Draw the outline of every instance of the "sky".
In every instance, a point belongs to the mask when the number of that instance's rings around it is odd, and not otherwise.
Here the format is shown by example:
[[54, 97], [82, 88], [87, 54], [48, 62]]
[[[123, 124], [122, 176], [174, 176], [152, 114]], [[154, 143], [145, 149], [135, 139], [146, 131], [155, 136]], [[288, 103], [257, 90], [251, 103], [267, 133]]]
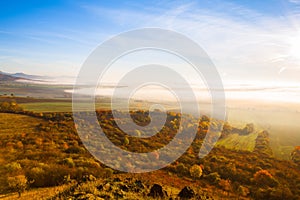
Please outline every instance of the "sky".
[[94, 49], [104, 41], [113, 36], [128, 30], [147, 27], [153, 27], [164, 28], [182, 33], [198, 43], [203, 48], [213, 61], [224, 81], [253, 81], [260, 82], [264, 81], [275, 82], [288, 82], [299, 83], [300, 67], [300, 0], [238, 0], [234, 1], [212, 0], [189, 1], [191, 0], [175, 1], [164, 0], [144, 1], [97, 1], [47, 0], [43, 1], [33, 0], [22, 1], [13, 0], [9, 1], [0, 1], [0, 71], [13, 73], [20, 72], [31, 74], [57, 76], [76, 76], [85, 60]]

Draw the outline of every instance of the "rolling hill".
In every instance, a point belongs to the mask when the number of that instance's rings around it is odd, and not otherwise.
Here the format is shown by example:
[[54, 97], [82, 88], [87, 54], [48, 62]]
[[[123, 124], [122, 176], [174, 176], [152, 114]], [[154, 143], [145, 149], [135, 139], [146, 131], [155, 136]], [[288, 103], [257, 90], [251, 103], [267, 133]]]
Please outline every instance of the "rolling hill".
[[20, 79], [24, 79], [23, 78], [15, 77], [4, 73], [0, 72], [0, 81], [15, 81]]

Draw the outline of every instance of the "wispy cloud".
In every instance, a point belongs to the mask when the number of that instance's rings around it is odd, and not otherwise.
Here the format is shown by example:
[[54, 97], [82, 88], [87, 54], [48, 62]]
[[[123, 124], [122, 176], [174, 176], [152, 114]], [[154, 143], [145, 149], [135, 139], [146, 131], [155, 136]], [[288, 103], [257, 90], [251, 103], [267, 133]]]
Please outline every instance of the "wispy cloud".
[[[20, 34], [9, 30], [0, 30], [0, 34], [13, 35], [17, 37], [23, 37], [41, 44], [39, 45], [51, 46], [52, 50], [47, 51], [43, 49], [38, 53], [38, 48], [30, 50], [36, 55], [47, 54], [51, 54], [59, 60], [65, 60], [69, 62], [76, 62], [84, 60], [91, 50], [111, 35], [124, 31], [137, 28], [150, 27], [156, 27], [165, 28], [177, 31], [188, 36], [200, 44], [207, 52], [214, 62], [221, 73], [229, 79], [236, 78], [274, 79], [274, 76], [282, 76], [287, 72], [299, 67], [300, 63], [290, 52], [294, 37], [300, 34], [300, 24], [298, 18], [297, 12], [292, 11], [285, 16], [281, 15], [269, 16], [265, 13], [250, 9], [249, 7], [232, 2], [218, 0], [210, 1], [176, 1], [162, 0], [160, 1], [154, 1], [146, 7], [135, 1], [119, 7], [111, 6], [105, 6], [98, 3], [91, 4], [87, 2], [79, 3], [79, 12], [83, 12], [92, 22], [87, 21], [88, 25], [83, 27], [77, 26], [57, 27], [53, 29], [27, 29]], [[293, 4], [299, 4], [300, 0], [288, 0]], [[2, 47], [2, 53], [6, 47]], [[57, 54], [63, 54], [66, 56], [60, 56]], [[283, 79], [289, 79], [286, 75]], [[19, 51], [24, 50], [19, 47]], [[74, 55], [72, 59], [70, 54]], [[89, 26], [88, 30], [84, 29]]]
[[270, 17], [264, 14], [233, 3], [225, 3], [218, 5], [212, 9], [207, 9], [193, 3], [182, 4], [164, 10], [160, 9], [150, 13], [143, 11], [116, 9], [108, 9], [92, 6], [93, 7], [85, 6], [84, 8], [97, 15], [105, 16], [116, 23], [120, 23], [124, 26], [133, 28], [148, 27], [158, 27], [171, 29], [183, 33], [187, 35], [199, 43], [213, 59], [219, 69], [230, 78], [236, 77], [239, 78], [248, 78], [273, 79], [283, 67], [288, 68], [297, 67], [300, 63], [290, 57], [289, 53], [291, 45], [288, 39], [292, 34], [300, 34], [295, 28], [292, 16], [286, 16]]
[[290, 3], [299, 4], [300, 4], [300, 0], [289, 0]]

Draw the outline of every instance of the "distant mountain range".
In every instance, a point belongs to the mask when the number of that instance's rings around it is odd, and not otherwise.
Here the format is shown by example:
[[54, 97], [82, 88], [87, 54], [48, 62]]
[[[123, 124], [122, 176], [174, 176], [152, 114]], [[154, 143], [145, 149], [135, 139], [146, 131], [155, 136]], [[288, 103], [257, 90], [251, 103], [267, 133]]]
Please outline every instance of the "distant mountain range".
[[21, 72], [17, 73], [9, 73], [0, 71], [0, 82], [3, 81], [17, 81], [34, 83], [45, 84], [73, 84], [75, 77], [67, 76], [59, 76], [55, 77], [47, 76], [36, 75], [26, 74]]
[[44, 80], [51, 79], [51, 77], [45, 76], [31, 75], [23, 73], [8, 73], [0, 71], [0, 81], [13, 81], [22, 79], [25, 80]]
[[19, 78], [11, 76], [12, 75], [5, 75], [7, 74], [0, 73], [0, 81], [15, 81], [19, 79]]
[[22, 73], [21, 72], [12, 74], [13, 73], [8, 73], [0, 71], [0, 82], [1, 80], [4, 81], [10, 81], [22, 79], [29, 80], [42, 80], [51, 79], [51, 77], [45, 76], [32, 75], [28, 74]]
[[35, 80], [40, 80], [51, 79], [51, 77], [45, 76], [34, 75], [30, 75], [23, 73], [15, 73], [13, 74], [9, 74], [12, 76], [18, 78], [26, 79]]

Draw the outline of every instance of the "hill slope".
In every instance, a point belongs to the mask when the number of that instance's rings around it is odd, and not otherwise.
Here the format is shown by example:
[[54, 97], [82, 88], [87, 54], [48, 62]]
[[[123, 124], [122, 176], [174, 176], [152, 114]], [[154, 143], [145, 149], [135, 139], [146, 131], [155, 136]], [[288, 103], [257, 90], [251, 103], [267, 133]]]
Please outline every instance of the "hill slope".
[[0, 73], [0, 81], [15, 81], [19, 79], [21, 79], [21, 78], [10, 76], [12, 75], [3, 74], [1, 71]]

